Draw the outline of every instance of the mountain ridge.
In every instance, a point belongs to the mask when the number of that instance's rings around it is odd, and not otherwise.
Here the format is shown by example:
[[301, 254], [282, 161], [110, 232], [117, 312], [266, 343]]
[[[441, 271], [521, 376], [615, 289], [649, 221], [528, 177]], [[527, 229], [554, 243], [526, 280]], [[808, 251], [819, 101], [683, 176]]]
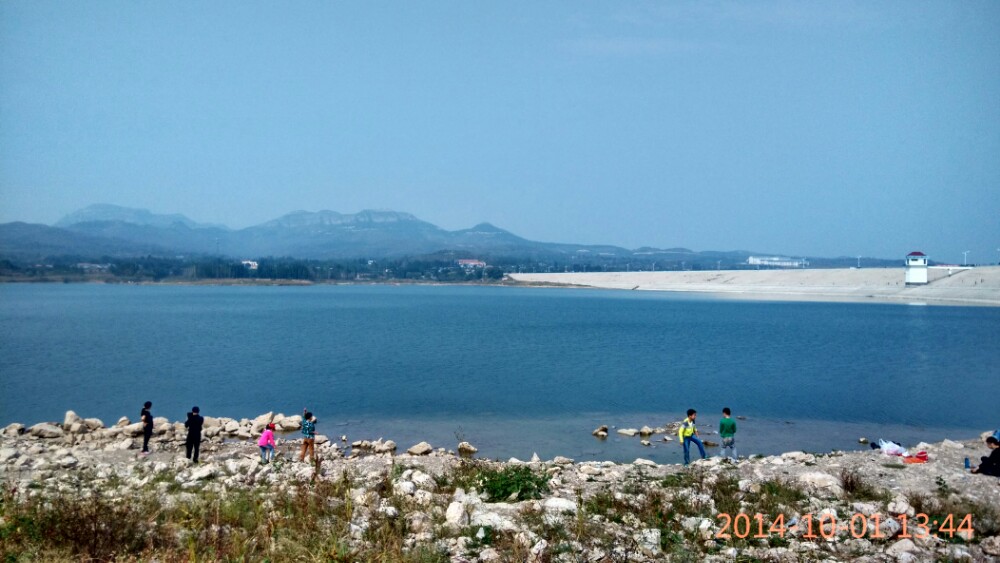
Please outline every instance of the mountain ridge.
[[469, 228], [448, 231], [406, 212], [367, 209], [351, 214], [326, 209], [318, 211], [296, 210], [253, 226], [237, 229], [222, 225], [196, 222], [180, 213], [159, 214], [146, 210], [107, 204], [95, 204], [64, 216], [52, 226], [14, 222], [0, 225], [0, 256], [35, 260], [50, 256], [122, 257], [151, 255], [166, 256], [217, 256], [242, 259], [270, 256], [320, 260], [450, 256], [473, 258], [509, 258], [543, 262], [595, 264], [632, 260], [640, 267], [645, 262], [661, 266], [673, 262], [681, 266], [702, 262], [714, 268], [718, 263], [739, 264], [752, 254], [775, 255], [746, 251], [695, 251], [682, 247], [663, 249], [646, 246], [630, 249], [612, 245], [592, 245], [531, 241], [487, 222], [481, 222]]

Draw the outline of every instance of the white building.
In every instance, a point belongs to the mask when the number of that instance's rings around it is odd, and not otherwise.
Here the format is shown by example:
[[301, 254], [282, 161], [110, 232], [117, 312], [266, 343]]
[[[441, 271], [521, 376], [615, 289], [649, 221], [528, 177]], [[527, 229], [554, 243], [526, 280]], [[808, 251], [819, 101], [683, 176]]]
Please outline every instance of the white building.
[[906, 260], [905, 285], [922, 285], [928, 283], [928, 259], [926, 255], [919, 251], [914, 251], [906, 256]]

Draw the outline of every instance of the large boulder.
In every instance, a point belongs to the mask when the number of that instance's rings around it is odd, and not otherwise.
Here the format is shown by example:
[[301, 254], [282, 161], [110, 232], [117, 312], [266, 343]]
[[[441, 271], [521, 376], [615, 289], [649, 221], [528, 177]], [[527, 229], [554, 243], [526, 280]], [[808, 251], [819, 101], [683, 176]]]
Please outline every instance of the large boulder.
[[421, 456], [430, 454], [433, 450], [432, 446], [426, 442], [421, 442], [407, 449], [407, 453], [411, 455]]
[[75, 423], [82, 422], [82, 419], [74, 411], [70, 410], [65, 413], [63, 424], [63, 428], [68, 428]]
[[292, 415], [294, 416], [284, 417], [280, 422], [279, 430], [286, 431], [292, 431], [301, 429], [302, 423], [302, 417], [299, 415]]
[[463, 456], [471, 456], [478, 452], [478, 449], [473, 446], [467, 441], [463, 441], [458, 444], [457, 449], [459, 454]]
[[128, 436], [132, 436], [134, 437], [143, 435], [143, 422], [138, 422], [136, 423], [127, 425], [123, 427], [123, 433]]
[[2, 434], [9, 437], [16, 437], [25, 432], [25, 426], [20, 423], [13, 423], [8, 425], [3, 429]]
[[814, 492], [823, 492], [837, 496], [842, 495], [842, 489], [840, 479], [824, 472], [815, 471], [801, 474], [798, 477], [798, 481], [810, 489]]
[[98, 430], [104, 428], [104, 424], [101, 419], [97, 418], [86, 418], [83, 422], [86, 427], [91, 431]]
[[29, 428], [28, 433], [32, 436], [42, 438], [59, 438], [64, 436], [64, 431], [56, 425], [48, 423], [39, 423]]
[[252, 421], [251, 428], [251, 433], [256, 434], [261, 434], [268, 424], [274, 419], [274, 412], [268, 412], [257, 417]]

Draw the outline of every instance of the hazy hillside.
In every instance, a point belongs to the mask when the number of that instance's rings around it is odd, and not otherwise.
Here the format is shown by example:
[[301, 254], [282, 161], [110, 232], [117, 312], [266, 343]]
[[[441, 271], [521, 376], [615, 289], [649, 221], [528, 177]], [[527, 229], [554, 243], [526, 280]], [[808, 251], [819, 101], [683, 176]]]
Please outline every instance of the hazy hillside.
[[[268, 257], [329, 260], [416, 257], [479, 258], [507, 262], [530, 261], [602, 268], [667, 269], [707, 269], [745, 264], [749, 251], [695, 251], [685, 248], [660, 249], [648, 247], [632, 250], [610, 245], [584, 245], [531, 241], [488, 223], [482, 223], [468, 229], [448, 231], [407, 213], [369, 210], [348, 214], [327, 210], [315, 212], [296, 211], [258, 225], [236, 230], [223, 226], [198, 223], [180, 214], [156, 214], [146, 210], [102, 204], [93, 205], [62, 218], [54, 227], [16, 223], [0, 225], [0, 255], [7, 258], [36, 260], [49, 256], [77, 256], [85, 258], [136, 256], [218, 256], [233, 259]], [[852, 265], [853, 258], [809, 259], [815, 267], [843, 267]], [[898, 261], [868, 261], [867, 266], [896, 265]]]

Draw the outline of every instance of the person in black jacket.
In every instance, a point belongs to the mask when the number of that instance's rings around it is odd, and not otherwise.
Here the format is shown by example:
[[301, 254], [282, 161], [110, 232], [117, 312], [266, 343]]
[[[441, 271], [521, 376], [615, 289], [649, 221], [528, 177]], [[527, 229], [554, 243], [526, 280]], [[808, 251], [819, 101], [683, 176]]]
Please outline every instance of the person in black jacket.
[[153, 431], [153, 418], [150, 410], [152, 406], [152, 402], [146, 401], [140, 415], [140, 420], [143, 425], [143, 447], [140, 455], [147, 456], [149, 455], [149, 444]]
[[199, 407], [194, 406], [187, 415], [187, 419], [184, 426], [187, 428], [186, 449], [186, 458], [198, 464], [202, 428], [204, 423], [204, 419], [200, 414]]
[[990, 455], [981, 457], [982, 463], [977, 467], [972, 469], [972, 473], [974, 473], [1000, 477], [1000, 441], [995, 437], [991, 436], [986, 439], [986, 445], [991, 451]]

